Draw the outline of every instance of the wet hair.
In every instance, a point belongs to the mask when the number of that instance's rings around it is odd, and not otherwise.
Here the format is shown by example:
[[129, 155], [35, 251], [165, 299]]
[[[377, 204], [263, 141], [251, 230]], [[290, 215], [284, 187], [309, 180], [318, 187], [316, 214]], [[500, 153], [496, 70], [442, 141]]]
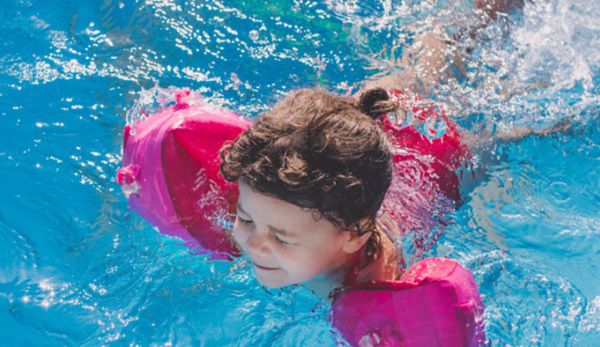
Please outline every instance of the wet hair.
[[273, 108], [260, 115], [253, 126], [240, 135], [234, 142], [226, 144], [221, 150], [221, 173], [227, 181], [242, 180], [256, 191], [317, 212], [341, 230], [354, 230], [360, 235], [370, 231], [374, 232], [367, 244], [366, 254], [375, 258], [381, 249], [381, 239], [376, 227], [376, 217], [392, 179], [392, 147], [385, 133], [378, 124], [379, 117], [397, 108], [383, 88], [370, 89], [360, 95], [358, 102], [328, 93], [319, 88], [297, 89], [275, 104]]

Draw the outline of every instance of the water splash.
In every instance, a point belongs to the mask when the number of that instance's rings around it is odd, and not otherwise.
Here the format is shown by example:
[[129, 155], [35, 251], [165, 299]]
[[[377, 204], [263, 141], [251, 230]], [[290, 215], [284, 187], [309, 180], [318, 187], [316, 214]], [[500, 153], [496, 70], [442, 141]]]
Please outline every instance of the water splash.
[[600, 27], [596, 24], [600, 7], [597, 2], [589, 1], [580, 4], [565, 0], [556, 0], [549, 2], [527, 2], [522, 11], [516, 15], [494, 23], [478, 33], [477, 39], [484, 42], [471, 42], [466, 45], [478, 45], [471, 59], [466, 62], [467, 68], [466, 83], [459, 85], [449, 85], [441, 88], [443, 97], [458, 93], [462, 96], [461, 102], [453, 103], [453, 114], [457, 116], [475, 114], [485, 114], [488, 125], [494, 124], [507, 128], [518, 126], [533, 128], [539, 130], [549, 128], [563, 120], [576, 116], [575, 121], [586, 122], [589, 115], [600, 101], [594, 80], [600, 71], [600, 52], [599, 48]]
[[[445, 196], [439, 192], [439, 188], [427, 177], [431, 175], [433, 159], [429, 157], [416, 155], [414, 160], [403, 160], [395, 164], [393, 168], [392, 182], [383, 203], [383, 210], [400, 228], [401, 235], [392, 235], [397, 239], [401, 239], [405, 253], [409, 259], [409, 263], [413, 263], [421, 259], [422, 255], [431, 248], [443, 232], [445, 228], [450, 222], [452, 218], [450, 214], [453, 210], [453, 202]], [[399, 155], [411, 155], [403, 152]]]
[[[131, 126], [131, 134], [134, 135], [134, 125], [163, 110], [179, 103], [184, 102], [189, 105], [201, 104], [202, 98], [198, 92], [193, 92], [173, 86], [166, 88], [161, 88], [156, 82], [155, 86], [149, 89], [142, 89], [138, 98], [130, 109], [126, 112], [126, 123]], [[181, 94], [182, 91], [186, 93]]]
[[[600, 27], [596, 24], [600, 13], [600, 6], [594, 1], [575, 2], [568, 0], [554, 0], [549, 2], [527, 2], [522, 10], [518, 10], [468, 34], [464, 34], [478, 25], [474, 18], [472, 5], [460, 2], [430, 1], [418, 6], [408, 6], [387, 1], [363, 8], [332, 6], [332, 10], [347, 18], [361, 11], [360, 19], [352, 23], [350, 40], [356, 45], [357, 53], [367, 61], [374, 72], [371, 78], [375, 79], [403, 70], [402, 57], [417, 35], [427, 32], [438, 32], [450, 41], [454, 40], [452, 45], [465, 54], [464, 71], [457, 80], [434, 86], [426, 94], [448, 106], [447, 111], [451, 117], [465, 119], [467, 128], [483, 127], [493, 132], [497, 125], [504, 128], [527, 127], [538, 130], [547, 129], [566, 119], [582, 123], [598, 115], [597, 106], [600, 102], [598, 79], [600, 72]], [[472, 114], [485, 116], [473, 123]], [[380, 45], [373, 45], [372, 41], [378, 41]], [[423, 133], [428, 134], [428, 128], [424, 128]]]

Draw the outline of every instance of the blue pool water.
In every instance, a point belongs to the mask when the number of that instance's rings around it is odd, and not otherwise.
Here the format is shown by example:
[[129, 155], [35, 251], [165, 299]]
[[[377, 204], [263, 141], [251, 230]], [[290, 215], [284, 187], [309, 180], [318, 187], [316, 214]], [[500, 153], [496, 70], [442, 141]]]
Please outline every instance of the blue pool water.
[[[122, 345], [333, 346], [340, 343], [329, 323], [328, 310], [302, 288], [267, 291], [258, 285], [247, 263], [211, 261], [191, 253], [176, 240], [160, 235], [148, 223], [129, 211], [114, 177], [120, 161], [120, 137], [126, 114], [143, 89], [154, 85], [188, 87], [201, 92], [212, 101], [252, 118], [290, 89], [320, 83], [337, 92], [353, 89], [365, 77], [390, 71], [391, 47], [405, 45], [415, 33], [427, 29], [433, 19], [457, 23], [469, 4], [457, 5], [450, 1], [184, 1], [154, 0], [140, 1], [2, 0], [0, 8], [0, 339], [5, 345]], [[600, 340], [600, 136], [599, 124], [600, 46], [600, 5], [594, 1], [551, 0], [527, 4], [523, 12], [510, 16], [510, 28], [491, 26], [469, 65], [469, 82], [456, 89], [442, 88], [433, 96], [447, 104], [453, 118], [476, 133], [482, 128], [516, 125], [545, 128], [571, 116], [573, 130], [546, 137], [532, 137], [496, 148], [484, 179], [474, 188], [464, 206], [452, 215], [454, 221], [425, 256], [451, 256], [472, 270], [485, 301], [488, 338], [496, 345], [595, 346]]]

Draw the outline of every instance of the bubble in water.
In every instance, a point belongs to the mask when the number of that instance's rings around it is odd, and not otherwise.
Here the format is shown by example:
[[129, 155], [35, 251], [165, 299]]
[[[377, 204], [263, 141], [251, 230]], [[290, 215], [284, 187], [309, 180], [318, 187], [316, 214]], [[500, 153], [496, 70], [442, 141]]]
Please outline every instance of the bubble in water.
[[571, 190], [567, 184], [563, 182], [557, 181], [559, 182], [553, 182], [550, 186], [550, 192], [555, 202], [560, 203], [564, 203], [568, 202], [571, 198], [570, 193]]
[[444, 120], [437, 116], [432, 116], [427, 118], [422, 122], [418, 128], [419, 131], [424, 135], [431, 141], [442, 137], [445, 133], [447, 129], [447, 125]]
[[249, 32], [249, 36], [250, 38], [253, 42], [257, 42], [259, 38], [259, 34], [258, 30], [252, 30]]
[[413, 122], [416, 129], [431, 141], [442, 137], [447, 132], [447, 124], [444, 118], [442, 117], [443, 111], [439, 105], [435, 103], [426, 103], [422, 102], [416, 114], [411, 118], [414, 118]]
[[391, 112], [387, 114], [387, 118], [390, 123], [392, 127], [399, 130], [404, 128], [411, 124], [413, 120], [413, 113], [411, 112], [407, 112], [397, 111], [395, 112]]

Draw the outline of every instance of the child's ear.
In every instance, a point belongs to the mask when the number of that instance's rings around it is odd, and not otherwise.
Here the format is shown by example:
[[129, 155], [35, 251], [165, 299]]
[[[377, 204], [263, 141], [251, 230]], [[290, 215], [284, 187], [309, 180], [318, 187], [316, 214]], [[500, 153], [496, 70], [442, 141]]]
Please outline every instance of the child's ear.
[[367, 232], [361, 235], [360, 235], [354, 231], [346, 231], [348, 236], [343, 245], [343, 249], [345, 253], [351, 254], [355, 253], [363, 247], [372, 235], [372, 232]]

